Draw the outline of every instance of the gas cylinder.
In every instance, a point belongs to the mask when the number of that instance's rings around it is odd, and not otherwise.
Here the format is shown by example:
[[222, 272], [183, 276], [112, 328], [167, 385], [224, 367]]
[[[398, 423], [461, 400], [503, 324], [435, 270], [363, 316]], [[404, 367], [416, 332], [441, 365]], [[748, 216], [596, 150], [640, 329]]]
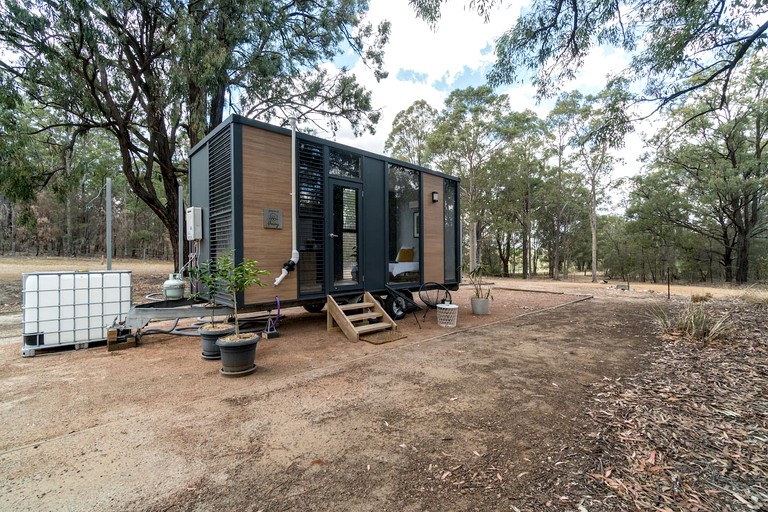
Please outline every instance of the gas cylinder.
[[163, 292], [166, 300], [180, 299], [184, 297], [185, 283], [181, 278], [179, 273], [170, 273], [168, 279], [163, 284]]

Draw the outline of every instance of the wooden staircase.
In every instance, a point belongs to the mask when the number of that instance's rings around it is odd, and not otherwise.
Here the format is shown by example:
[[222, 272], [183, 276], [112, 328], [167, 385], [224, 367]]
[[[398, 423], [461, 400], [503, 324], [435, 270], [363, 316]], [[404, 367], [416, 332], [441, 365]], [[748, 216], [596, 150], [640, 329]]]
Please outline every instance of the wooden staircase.
[[[369, 292], [365, 292], [362, 302], [356, 303], [338, 304], [333, 297], [327, 295], [327, 331], [342, 331], [350, 341], [358, 341], [361, 334], [376, 332], [386, 330], [397, 330], [397, 325]], [[375, 324], [369, 321], [375, 319], [379, 319]]]

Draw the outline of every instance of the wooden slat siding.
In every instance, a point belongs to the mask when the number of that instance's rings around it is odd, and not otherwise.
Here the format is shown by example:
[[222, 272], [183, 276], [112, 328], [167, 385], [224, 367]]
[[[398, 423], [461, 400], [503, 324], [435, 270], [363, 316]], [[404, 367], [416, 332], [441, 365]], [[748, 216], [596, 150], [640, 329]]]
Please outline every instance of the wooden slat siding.
[[[270, 271], [270, 276], [261, 277], [265, 285], [262, 289], [253, 285], [245, 293], [245, 304], [255, 304], [274, 301], [276, 294], [282, 300], [293, 300], [297, 298], [298, 290], [297, 271], [291, 272], [276, 289], [273, 285], [274, 279], [279, 275], [285, 262], [290, 259], [292, 247], [291, 226], [293, 220], [291, 198], [291, 137], [243, 125], [243, 242], [245, 257], [257, 260], [260, 268]], [[282, 209], [283, 218], [283, 228], [279, 230], [275, 229], [265, 229], [263, 218], [264, 208]]]
[[[423, 257], [424, 273], [424, 282], [434, 281], [440, 283], [444, 282], [444, 214], [443, 209], [444, 193], [443, 178], [425, 173], [423, 177], [422, 202], [423, 207], [422, 216], [423, 232], [421, 233], [424, 253]], [[439, 200], [436, 204], [432, 202], [432, 191], [438, 191]]]

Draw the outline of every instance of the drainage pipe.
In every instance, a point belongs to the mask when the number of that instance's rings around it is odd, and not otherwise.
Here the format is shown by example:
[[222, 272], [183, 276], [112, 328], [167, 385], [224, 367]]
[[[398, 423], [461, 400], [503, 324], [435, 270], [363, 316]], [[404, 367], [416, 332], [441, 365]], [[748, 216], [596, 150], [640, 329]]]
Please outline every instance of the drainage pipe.
[[294, 270], [299, 260], [297, 233], [298, 216], [296, 188], [297, 190], [297, 173], [296, 148], [296, 119], [291, 117], [291, 153], [292, 179], [291, 183], [292, 211], [291, 219], [292, 235], [292, 250], [291, 257], [288, 261], [284, 263], [281, 273], [274, 281], [274, 286], [277, 287], [288, 274], [289, 272]]

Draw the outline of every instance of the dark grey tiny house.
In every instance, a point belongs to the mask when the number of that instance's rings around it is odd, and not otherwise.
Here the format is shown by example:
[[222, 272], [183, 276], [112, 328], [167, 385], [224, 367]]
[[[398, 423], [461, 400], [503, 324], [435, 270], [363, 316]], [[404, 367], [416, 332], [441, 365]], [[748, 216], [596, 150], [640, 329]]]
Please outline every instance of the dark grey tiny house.
[[[292, 190], [292, 131], [237, 116], [230, 117], [190, 151], [190, 206], [202, 209], [202, 236], [196, 243], [200, 259], [207, 259], [234, 249], [236, 262], [245, 257], [258, 260], [259, 266], [271, 272], [266, 287], [248, 289], [237, 306], [258, 309], [271, 308], [277, 295], [282, 305], [322, 303], [328, 294], [335, 297], [352, 296], [363, 292], [384, 293], [387, 286], [397, 289], [417, 290], [424, 282], [437, 282], [455, 290], [460, 280], [459, 180], [452, 176], [301, 133], [295, 133], [296, 189]], [[272, 286], [296, 247], [299, 263], [278, 285]], [[293, 212], [292, 191], [297, 196]], [[291, 234], [296, 221], [296, 241]]]

